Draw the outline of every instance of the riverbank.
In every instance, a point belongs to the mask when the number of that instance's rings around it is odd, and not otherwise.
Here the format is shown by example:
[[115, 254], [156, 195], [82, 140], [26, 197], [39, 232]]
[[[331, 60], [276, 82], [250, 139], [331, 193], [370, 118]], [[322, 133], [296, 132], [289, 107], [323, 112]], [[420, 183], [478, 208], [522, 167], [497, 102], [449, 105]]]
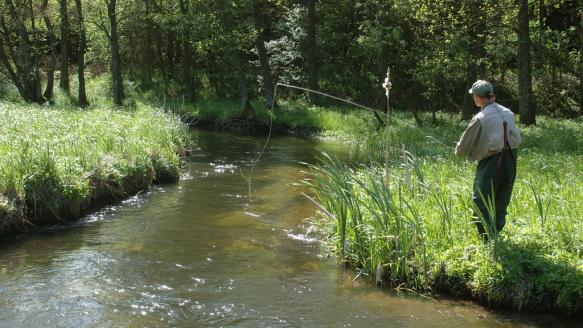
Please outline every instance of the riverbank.
[[0, 234], [19, 233], [45, 225], [62, 223], [78, 218], [92, 209], [124, 198], [146, 189], [153, 184], [178, 180], [179, 172], [188, 144], [188, 130], [179, 118], [143, 104], [117, 109], [110, 105], [99, 105], [85, 110], [67, 106], [41, 106], [26, 104], [0, 103], [0, 130], [5, 132], [0, 136]]
[[279, 134], [317, 137], [353, 141], [372, 130], [376, 129], [378, 125], [373, 115], [365, 110], [346, 107], [332, 106], [323, 107], [310, 105], [301, 100], [288, 101], [284, 100], [278, 100], [278, 105], [272, 112], [261, 103], [254, 101], [255, 117], [243, 117], [239, 102], [232, 100], [201, 100], [191, 104], [186, 104], [179, 101], [169, 101], [157, 102], [159, 106], [181, 115], [187, 123], [194, 127], [212, 130], [226, 131], [236, 133], [248, 133], [267, 134], [271, 124], [272, 132]]
[[360, 166], [349, 166], [323, 154], [321, 164], [311, 167], [315, 178], [308, 182], [318, 202], [330, 213], [321, 215], [312, 222], [325, 237], [326, 244], [345, 262], [386, 286], [409, 289], [428, 294], [445, 294], [471, 299], [494, 308], [511, 308], [515, 310], [556, 312], [568, 315], [582, 315], [583, 309], [583, 228], [581, 197], [583, 193], [583, 122], [540, 117], [537, 127], [522, 128], [523, 138], [518, 163], [518, 172], [506, 226], [500, 235], [493, 235], [489, 244], [479, 240], [475, 226], [471, 221], [471, 187], [475, 165], [453, 158], [453, 143], [463, 130], [465, 124], [452, 121], [433, 128], [416, 129], [398, 122], [392, 126], [389, 153], [389, 190], [384, 185], [384, 145], [387, 141], [381, 134], [368, 137], [368, 151], [373, 160]]
[[[439, 113], [436, 118], [440, 124], [427, 126], [432, 119], [429, 115], [421, 115], [426, 126], [418, 129], [408, 113], [394, 113], [389, 150], [390, 166], [390, 193], [383, 187], [384, 175], [384, 131], [378, 129], [374, 116], [364, 111], [335, 108], [312, 107], [301, 103], [281, 102], [273, 117], [274, 129], [283, 133], [308, 131], [307, 135], [357, 142], [367, 154], [368, 162], [356, 167], [325, 157], [321, 164], [312, 167], [316, 181], [309, 182], [317, 199], [334, 219], [324, 214], [313, 222], [325, 239], [325, 243], [345, 262], [374, 280], [377, 272], [384, 286], [403, 288], [433, 295], [443, 294], [470, 299], [494, 308], [511, 308], [518, 311], [534, 311], [555, 312], [567, 315], [581, 315], [583, 310], [583, 210], [579, 201], [583, 194], [583, 121], [539, 117], [538, 126], [522, 128], [523, 138], [519, 158], [518, 175], [505, 230], [486, 245], [479, 239], [471, 217], [471, 187], [475, 166], [452, 156], [455, 143], [465, 128], [467, 122], [460, 122], [457, 116]], [[240, 132], [266, 132], [270, 120], [267, 111], [258, 110], [256, 120], [240, 119], [237, 103], [221, 105], [214, 102], [201, 102], [189, 108], [200, 124], [212, 129]]]

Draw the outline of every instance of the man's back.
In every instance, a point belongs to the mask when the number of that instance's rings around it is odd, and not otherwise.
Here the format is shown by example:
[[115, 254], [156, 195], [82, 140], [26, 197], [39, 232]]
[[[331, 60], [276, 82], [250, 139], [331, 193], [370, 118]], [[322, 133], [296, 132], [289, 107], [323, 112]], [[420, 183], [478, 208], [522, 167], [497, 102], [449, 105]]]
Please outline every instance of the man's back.
[[482, 111], [476, 115], [480, 118], [482, 128], [481, 137], [484, 143], [484, 148], [486, 152], [485, 157], [492, 155], [501, 151], [504, 147], [504, 133], [503, 122], [507, 121], [507, 137], [511, 149], [516, 149], [521, 141], [520, 131], [516, 126], [514, 115], [509, 109], [496, 103], [493, 103], [485, 107]]

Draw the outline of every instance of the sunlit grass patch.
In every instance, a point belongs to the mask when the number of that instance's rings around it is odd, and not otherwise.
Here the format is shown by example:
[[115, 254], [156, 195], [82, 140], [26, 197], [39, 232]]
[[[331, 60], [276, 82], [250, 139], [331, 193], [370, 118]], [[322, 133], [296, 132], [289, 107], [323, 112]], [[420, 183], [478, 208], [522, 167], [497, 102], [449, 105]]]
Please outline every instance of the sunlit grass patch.
[[178, 118], [148, 106], [140, 105], [132, 109], [118, 109], [108, 106], [85, 110], [77, 109], [70, 106], [54, 107], [32, 105], [0, 103], [0, 129], [5, 132], [0, 136], [0, 193], [5, 200], [0, 205], [5, 212], [14, 207], [23, 212], [19, 222], [14, 215], [1, 215], [0, 220], [0, 231], [21, 230], [25, 219], [32, 224], [41, 224], [45, 221], [63, 220], [77, 216], [97, 201], [120, 197], [146, 188], [154, 181], [176, 179], [182, 162], [180, 155], [185, 149], [188, 137], [187, 130]]

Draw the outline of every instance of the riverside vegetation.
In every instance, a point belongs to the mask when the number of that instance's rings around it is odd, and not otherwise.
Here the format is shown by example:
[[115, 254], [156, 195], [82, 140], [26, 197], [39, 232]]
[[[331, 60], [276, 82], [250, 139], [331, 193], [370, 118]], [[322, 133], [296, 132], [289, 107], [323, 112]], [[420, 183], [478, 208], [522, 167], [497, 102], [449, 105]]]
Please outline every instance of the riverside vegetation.
[[[491, 242], [485, 243], [479, 238], [474, 223], [471, 192], [475, 164], [454, 158], [453, 149], [466, 124], [453, 115], [441, 114], [435, 118], [437, 125], [417, 128], [409, 113], [395, 112], [388, 140], [383, 129], [379, 129], [372, 114], [365, 111], [334, 107], [310, 106], [300, 101], [281, 102], [273, 114], [274, 124], [296, 127], [308, 127], [316, 136], [357, 142], [367, 160], [360, 164], [346, 164], [323, 152], [318, 164], [310, 166], [313, 177], [306, 181], [326, 213], [313, 220], [313, 224], [342, 261], [374, 279], [378, 271], [384, 285], [426, 293], [442, 293], [473, 299], [492, 306], [506, 306], [519, 310], [541, 310], [573, 315], [583, 312], [583, 209], [580, 200], [583, 194], [583, 121], [541, 117], [537, 126], [522, 127], [523, 141], [519, 149], [518, 172], [506, 227], [499, 235], [491, 231]], [[227, 121], [240, 115], [236, 104], [208, 101], [180, 109], [203, 119], [213, 121]], [[385, 144], [389, 144], [389, 189], [385, 184]], [[257, 110], [257, 121], [268, 125], [270, 113], [266, 110]], [[425, 123], [431, 121], [428, 113], [420, 116]]]
[[[519, 151], [517, 176], [506, 228], [498, 235], [491, 231], [490, 242], [484, 243], [478, 236], [472, 217], [471, 189], [475, 164], [464, 163], [453, 155], [454, 142], [464, 129], [465, 123], [450, 119], [437, 127], [418, 129], [397, 120], [391, 127], [389, 141], [389, 188], [385, 188], [384, 145], [387, 139], [383, 131], [368, 135], [369, 160], [366, 164], [348, 165], [323, 152], [319, 164], [311, 166], [314, 178], [306, 181], [324, 210], [320, 218], [313, 221], [325, 237], [326, 243], [339, 254], [341, 260], [386, 285], [426, 293], [442, 293], [470, 298], [495, 306], [505, 306], [520, 310], [541, 310], [573, 315], [583, 313], [583, 208], [580, 201], [583, 194], [583, 122], [542, 118], [537, 126], [522, 128], [523, 142]], [[433, 142], [429, 135], [450, 142], [452, 147]]]
[[2, 133], [0, 137], [0, 233], [19, 232], [38, 225], [57, 223], [76, 218], [96, 206], [122, 198], [148, 188], [152, 183], [177, 180], [183, 157], [188, 145], [188, 130], [178, 117], [147, 104], [136, 102], [131, 106], [116, 108], [103, 97], [108, 94], [107, 85], [97, 79], [90, 81], [89, 89], [92, 106], [86, 109], [75, 108], [64, 94], [58, 94], [55, 106], [46, 106], [9, 102], [0, 102], [0, 129]]
[[[479, 240], [472, 219], [471, 184], [474, 166], [454, 158], [453, 146], [466, 125], [453, 115], [438, 113], [435, 126], [417, 128], [407, 113], [395, 112], [389, 140], [370, 112], [342, 107], [309, 106], [300, 99], [280, 102], [273, 114], [257, 105], [256, 121], [267, 126], [272, 115], [274, 124], [306, 129], [317, 136], [351, 141], [361, 148], [367, 160], [360, 164], [346, 164], [322, 153], [320, 163], [312, 166], [313, 178], [307, 182], [318, 200], [329, 213], [312, 221], [324, 237], [325, 243], [337, 252], [341, 260], [373, 278], [378, 271], [384, 285], [426, 293], [442, 293], [471, 298], [490, 305], [509, 305], [516, 309], [556, 311], [566, 314], [580, 314], [583, 306], [583, 212], [579, 200], [583, 192], [583, 123], [580, 119], [570, 120], [541, 117], [537, 126], [524, 127], [518, 163], [518, 174], [506, 228], [486, 244]], [[0, 214], [3, 232], [18, 231], [31, 226], [76, 217], [97, 204], [145, 189], [153, 182], [177, 179], [182, 156], [188, 144], [186, 125], [173, 112], [185, 117], [217, 122], [239, 119], [241, 112], [233, 100], [203, 100], [191, 105], [177, 100], [161, 99], [150, 92], [133, 90], [129, 107], [116, 108], [102, 98], [108, 82], [105, 76], [89, 79], [91, 109], [75, 109], [63, 94], [59, 94], [54, 107], [1, 102], [3, 136], [0, 143]], [[389, 188], [384, 187], [384, 149], [389, 144]], [[429, 114], [421, 114], [422, 121], [429, 122]]]

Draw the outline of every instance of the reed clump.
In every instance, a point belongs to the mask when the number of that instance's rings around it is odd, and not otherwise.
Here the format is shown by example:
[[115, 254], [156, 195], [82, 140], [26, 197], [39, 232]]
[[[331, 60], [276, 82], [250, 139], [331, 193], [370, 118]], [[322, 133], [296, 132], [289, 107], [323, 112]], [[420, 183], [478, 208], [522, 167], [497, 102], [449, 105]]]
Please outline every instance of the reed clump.
[[121, 198], [147, 188], [153, 183], [178, 179], [183, 154], [188, 144], [188, 131], [179, 118], [147, 105], [138, 103], [130, 108], [116, 108], [110, 105], [101, 105], [86, 109], [77, 109], [70, 105], [54, 107], [12, 103], [0, 103], [0, 175], [0, 233], [11, 233], [24, 231], [35, 226], [62, 222], [78, 217], [94, 206]]
[[[449, 122], [446, 126], [418, 129], [396, 122], [389, 137], [374, 132], [362, 138], [368, 142], [364, 164], [347, 164], [323, 153], [318, 164], [311, 166], [312, 178], [307, 181], [317, 200], [329, 213], [313, 221], [325, 237], [326, 243], [338, 253], [340, 259], [372, 277], [379, 273], [382, 284], [424, 293], [443, 293], [474, 299], [488, 305], [511, 307], [518, 310], [542, 310], [574, 315], [583, 311], [583, 171], [583, 122], [541, 118], [537, 127], [523, 128], [524, 141], [518, 160], [518, 172], [506, 226], [501, 233], [492, 233], [487, 243], [478, 236], [473, 219], [471, 195], [474, 166], [453, 157], [454, 140], [463, 130], [463, 123]], [[388, 189], [385, 183], [383, 144], [389, 143], [390, 174]], [[451, 144], [451, 148], [431, 142], [429, 135]]]

